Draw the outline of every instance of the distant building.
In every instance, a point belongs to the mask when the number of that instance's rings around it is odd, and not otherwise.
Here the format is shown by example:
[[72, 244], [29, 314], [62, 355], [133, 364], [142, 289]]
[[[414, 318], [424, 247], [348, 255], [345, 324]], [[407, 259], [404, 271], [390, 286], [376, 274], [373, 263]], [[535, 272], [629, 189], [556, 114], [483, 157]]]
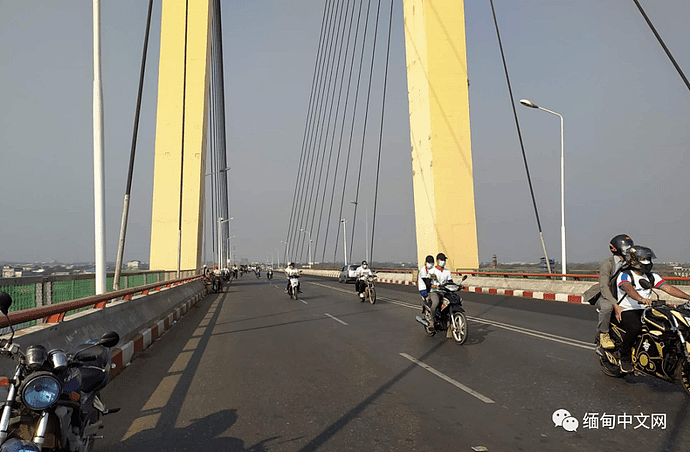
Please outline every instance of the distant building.
[[130, 270], [137, 270], [141, 268], [141, 261], [135, 260], [127, 262], [127, 269]]
[[14, 267], [7, 266], [3, 266], [2, 273], [2, 278], [10, 278], [15, 277], [15, 274]]

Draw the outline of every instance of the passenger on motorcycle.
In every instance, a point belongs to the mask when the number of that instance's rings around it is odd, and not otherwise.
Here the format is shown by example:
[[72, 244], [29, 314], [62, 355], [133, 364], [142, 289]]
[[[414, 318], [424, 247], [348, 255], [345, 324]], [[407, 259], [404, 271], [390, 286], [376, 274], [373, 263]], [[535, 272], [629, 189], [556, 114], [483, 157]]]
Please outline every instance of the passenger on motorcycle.
[[364, 280], [368, 276], [373, 274], [366, 261], [362, 261], [361, 265], [355, 270], [355, 275], [356, 279], [355, 284], [355, 289], [358, 293], [360, 298], [364, 298], [364, 291], [366, 287]]
[[436, 266], [429, 270], [429, 274], [431, 281], [431, 291], [429, 294], [431, 305], [431, 319], [429, 325], [429, 329], [433, 329], [436, 312], [441, 300], [441, 295], [439, 292], [439, 286], [444, 285], [449, 283], [453, 283], [450, 270], [445, 269], [447, 258], [443, 252], [436, 255]]
[[600, 345], [605, 349], [614, 349], [614, 344], [609, 335], [609, 326], [611, 319], [611, 315], [615, 305], [618, 310], [618, 298], [611, 291], [611, 282], [619, 271], [625, 265], [625, 254], [634, 244], [633, 240], [626, 234], [619, 234], [611, 239], [609, 246], [612, 256], [603, 261], [599, 270], [599, 287], [600, 295], [596, 303], [599, 314], [598, 315], [597, 331], [599, 338]]
[[418, 288], [421, 296], [425, 302], [429, 302], [429, 296], [428, 294], [431, 288], [431, 278], [429, 272], [434, 266], [434, 258], [431, 254], [425, 257], [425, 265], [419, 270], [418, 283]]
[[625, 332], [621, 349], [621, 371], [626, 372], [632, 372], [631, 351], [634, 342], [642, 327], [641, 318], [644, 307], [651, 305], [652, 288], [660, 289], [673, 296], [684, 299], [690, 299], [689, 295], [669, 284], [658, 274], [652, 272], [654, 253], [650, 248], [642, 246], [632, 246], [627, 251], [626, 260], [631, 269], [623, 271], [617, 276], [617, 292], [619, 303], [615, 305], [616, 321]]
[[[291, 261], [285, 269], [285, 274], [287, 278], [287, 282], [285, 290], [286, 293], [289, 293], [290, 283], [290, 277], [299, 274], [299, 270], [295, 269], [295, 264]], [[299, 292], [301, 292], [301, 288], [300, 287]]]

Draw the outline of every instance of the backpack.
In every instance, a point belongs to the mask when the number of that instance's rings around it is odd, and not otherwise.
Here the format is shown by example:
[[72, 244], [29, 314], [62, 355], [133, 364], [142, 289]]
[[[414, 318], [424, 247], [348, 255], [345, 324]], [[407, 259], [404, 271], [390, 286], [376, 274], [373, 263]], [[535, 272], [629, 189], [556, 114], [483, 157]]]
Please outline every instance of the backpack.
[[[635, 288], [635, 280], [631, 273], [632, 267], [628, 265], [623, 268], [619, 269], [614, 276], [610, 285], [612, 293], [618, 293], [614, 292], [614, 288], [617, 291], [617, 282], [616, 284], [618, 274], [622, 273], [626, 273], [630, 279], [631, 283]], [[653, 273], [643, 273], [647, 278], [653, 288], [655, 284], [655, 278]], [[626, 296], [625, 293], [621, 298], [617, 300], [618, 305]]]
[[[587, 290], [583, 295], [583, 299], [591, 305], [595, 305], [601, 296], [601, 291], [599, 287], [599, 283], [596, 283]], [[609, 287], [612, 294], [617, 294], [617, 278], [621, 272], [628, 272], [628, 275], [632, 278], [629, 272], [632, 268], [628, 264], [624, 264], [612, 275], [609, 281]], [[617, 301], [619, 302], [623, 300], [622, 299]]]

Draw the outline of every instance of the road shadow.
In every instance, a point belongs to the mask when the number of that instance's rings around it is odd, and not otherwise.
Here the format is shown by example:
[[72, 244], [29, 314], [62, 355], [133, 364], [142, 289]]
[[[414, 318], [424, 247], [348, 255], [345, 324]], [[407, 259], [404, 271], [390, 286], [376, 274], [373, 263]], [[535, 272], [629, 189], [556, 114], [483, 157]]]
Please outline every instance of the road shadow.
[[246, 446], [244, 441], [236, 437], [221, 436], [237, 422], [238, 417], [236, 409], [226, 409], [192, 421], [189, 425], [183, 428], [166, 428], [162, 426], [137, 433], [107, 450], [114, 452], [119, 451], [203, 451], [201, 450], [236, 452], [268, 452], [267, 444], [275, 441], [280, 437], [268, 437], [252, 445]]
[[496, 328], [492, 328], [491, 326], [486, 324], [473, 322], [470, 320], [468, 320], [468, 335], [466, 340], [463, 346], [477, 345], [483, 342], [487, 336], [496, 330]]
[[[412, 363], [377, 389], [376, 391], [366, 398], [336, 421], [299, 450], [299, 452], [312, 452], [317, 450], [352, 421], [358, 418], [365, 409], [377, 399], [384, 394], [409, 373], [414, 369], [419, 367], [416, 363]], [[435, 353], [446, 342], [440, 342], [434, 346], [418, 359], [422, 361]]]

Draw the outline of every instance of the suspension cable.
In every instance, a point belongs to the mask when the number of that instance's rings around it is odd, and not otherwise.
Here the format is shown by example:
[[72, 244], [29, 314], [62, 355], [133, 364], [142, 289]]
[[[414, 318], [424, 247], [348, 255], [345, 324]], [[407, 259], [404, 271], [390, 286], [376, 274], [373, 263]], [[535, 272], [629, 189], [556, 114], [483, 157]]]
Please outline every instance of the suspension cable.
[[376, 16], [372, 52], [366, 104], [362, 137], [362, 142], [359, 165], [359, 169], [356, 190], [353, 215], [349, 259], [352, 262], [352, 253], [354, 246], [354, 242], [357, 210], [359, 199], [359, 193], [361, 177], [362, 167], [366, 133], [367, 128], [370, 99], [371, 90], [373, 78], [373, 74], [375, 55], [380, 10], [381, 0], [378, 0], [377, 12]]
[[394, 5], [393, 0], [391, 0], [389, 20], [388, 38], [387, 45], [384, 80], [381, 113], [381, 120], [379, 138], [377, 166], [375, 184], [374, 202], [370, 248], [369, 259], [369, 266], [374, 261], [374, 257], [373, 253], [374, 249], [374, 240], [378, 193], [381, 156], [384, 121], [385, 104], [386, 98], [388, 70], [389, 62], [393, 9]]
[[528, 168], [526, 156], [517, 114], [506, 62], [495, 11], [493, 0], [490, 0], [491, 7], [496, 31], [505, 74], [508, 87], [511, 104], [515, 121], [518, 136], [530, 191], [541, 241], [549, 273], [551, 273], [551, 269], [545, 245], [535, 197], [532, 185], [530, 174]]

